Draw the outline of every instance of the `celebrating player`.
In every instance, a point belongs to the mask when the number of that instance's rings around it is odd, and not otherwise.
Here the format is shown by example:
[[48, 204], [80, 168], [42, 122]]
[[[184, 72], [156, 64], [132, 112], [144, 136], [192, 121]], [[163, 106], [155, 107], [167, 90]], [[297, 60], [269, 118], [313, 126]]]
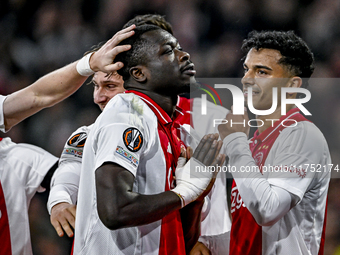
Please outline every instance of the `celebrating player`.
[[[48, 209], [51, 215], [51, 223], [55, 228], [59, 236], [63, 236], [65, 230], [68, 236], [73, 236], [73, 230], [75, 221], [76, 203], [84, 143], [92, 126], [85, 126], [78, 129], [72, 134], [66, 143], [60, 159], [60, 164], [53, 179], [48, 204]], [[200, 240], [210, 249], [213, 254], [228, 254], [229, 248], [229, 242], [230, 222], [227, 202], [225, 185], [226, 179], [221, 176], [216, 180], [212, 190], [208, 195], [210, 204], [210, 209], [202, 223]], [[124, 91], [122, 78], [116, 73], [108, 77], [103, 73], [99, 72], [94, 75], [92, 80], [94, 87], [94, 101], [102, 111], [110, 99], [117, 94]], [[139, 26], [145, 24], [157, 25], [172, 34], [172, 30], [171, 26], [162, 16], [153, 14], [137, 16], [125, 24], [124, 27], [128, 27], [132, 24]], [[181, 124], [190, 124], [190, 117], [187, 116], [190, 109], [200, 109], [201, 105], [200, 99], [196, 98], [189, 100], [180, 96], [177, 105], [183, 110], [184, 114], [181, 119], [175, 119]], [[203, 116], [194, 114], [191, 118], [193, 126], [199, 128], [198, 133], [202, 138], [205, 134], [217, 132], [209, 125], [209, 121], [202, 121]], [[228, 112], [225, 108], [208, 103], [209, 117], [214, 116], [220, 119], [225, 117]], [[192, 252], [207, 250], [200, 242]], [[192, 110], [196, 113], [201, 111]], [[219, 173], [220, 176], [225, 173]]]
[[[93, 126], [87, 139], [84, 151], [78, 198], [74, 254], [92, 254], [102, 252], [106, 254], [130, 254], [136, 252], [143, 254], [185, 254], [196, 243], [203, 196], [208, 192], [207, 188], [212, 176], [210, 171], [194, 173], [198, 178], [190, 178], [190, 166], [202, 167], [200, 161], [210, 166], [214, 159], [221, 143], [212, 141], [218, 137], [212, 135], [203, 139], [188, 164], [184, 164], [186, 159], [181, 159], [176, 163], [181, 153], [182, 144], [176, 135], [173, 119], [179, 114], [176, 110], [177, 94], [188, 92], [195, 73], [189, 55], [181, 50], [176, 39], [172, 35], [158, 27], [146, 25], [135, 28], [135, 35], [122, 43], [131, 43], [132, 49], [125, 54], [118, 54], [117, 60], [122, 61], [125, 68], [120, 72], [125, 82], [126, 93], [115, 96], [108, 104]], [[223, 161], [221, 154], [215, 161]], [[174, 175], [176, 175], [176, 185], [174, 185]]]
[[[313, 55], [305, 42], [291, 31], [285, 32], [271, 31], [267, 32], [251, 32], [241, 47], [247, 54], [244, 63], [243, 89], [245, 97], [251, 97], [255, 110], [268, 110], [272, 107], [273, 88], [277, 88], [278, 92], [277, 108], [271, 115], [257, 115], [258, 129], [249, 143], [247, 139], [249, 126], [239, 124], [248, 121], [247, 115], [227, 115], [228, 123], [218, 126], [231, 165], [236, 167], [237, 171], [233, 171], [234, 181], [232, 191], [232, 203], [231, 208], [233, 219], [232, 224], [230, 246], [230, 254], [311, 254], [315, 255], [323, 253], [327, 194], [330, 175], [329, 168], [331, 161], [327, 143], [324, 137], [318, 128], [304, 117], [294, 105], [288, 104], [286, 109], [288, 114], [281, 116], [281, 88], [292, 88], [307, 87], [307, 82], [301, 78], [309, 78], [313, 72]], [[328, 170], [320, 172], [311, 171], [309, 167], [314, 164], [322, 166]], [[297, 94], [293, 91], [284, 94], [289, 99], [295, 99]], [[254, 169], [247, 172], [243, 169]], [[230, 125], [231, 121], [238, 124]]]

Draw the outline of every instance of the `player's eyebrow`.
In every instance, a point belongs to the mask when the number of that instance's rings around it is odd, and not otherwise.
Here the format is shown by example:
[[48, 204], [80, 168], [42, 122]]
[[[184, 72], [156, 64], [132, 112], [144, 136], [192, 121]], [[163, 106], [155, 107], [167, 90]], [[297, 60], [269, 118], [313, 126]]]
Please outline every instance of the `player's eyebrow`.
[[253, 66], [257, 69], [264, 69], [272, 71], [273, 69], [267, 66], [259, 65], [258, 65]]
[[[270, 71], [274, 70], [273, 69], [267, 66], [261, 65], [254, 65], [254, 68], [257, 69], [265, 69]], [[244, 68], [248, 68], [248, 67], [244, 62], [243, 66]]]

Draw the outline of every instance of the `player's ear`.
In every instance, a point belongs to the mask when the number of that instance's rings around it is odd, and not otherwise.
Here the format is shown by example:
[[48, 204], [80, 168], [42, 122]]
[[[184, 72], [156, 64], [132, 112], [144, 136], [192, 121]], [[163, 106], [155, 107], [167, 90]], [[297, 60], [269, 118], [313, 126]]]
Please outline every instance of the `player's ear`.
[[130, 67], [129, 73], [130, 71], [130, 76], [135, 80], [140, 83], [142, 83], [146, 82], [147, 78], [147, 70], [144, 66], [138, 65], [139, 66], [135, 66], [131, 68]]
[[295, 76], [291, 78], [289, 83], [289, 87], [296, 88], [300, 88], [302, 84], [302, 80], [301, 77]]
[[[289, 83], [288, 87], [293, 88], [300, 88], [302, 84], [302, 79], [300, 77], [296, 76], [292, 77], [289, 81]], [[293, 97], [295, 95], [296, 97], [296, 93], [289, 93], [287, 92], [288, 97]]]

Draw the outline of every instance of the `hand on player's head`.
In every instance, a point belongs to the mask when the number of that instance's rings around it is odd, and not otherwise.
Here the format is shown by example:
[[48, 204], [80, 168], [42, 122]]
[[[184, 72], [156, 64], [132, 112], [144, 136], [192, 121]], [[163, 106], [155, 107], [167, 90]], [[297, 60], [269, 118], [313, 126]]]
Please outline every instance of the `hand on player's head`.
[[133, 29], [135, 28], [135, 25], [128, 26], [129, 27], [119, 31], [109, 40], [97, 51], [91, 56], [90, 61], [90, 66], [92, 70], [96, 72], [101, 71], [107, 73], [112, 73], [118, 70], [123, 67], [123, 63], [119, 62], [114, 63], [114, 58], [120, 53], [129, 50], [131, 47], [131, 45], [117, 45], [122, 41], [129, 37], [131, 37], [134, 33]]

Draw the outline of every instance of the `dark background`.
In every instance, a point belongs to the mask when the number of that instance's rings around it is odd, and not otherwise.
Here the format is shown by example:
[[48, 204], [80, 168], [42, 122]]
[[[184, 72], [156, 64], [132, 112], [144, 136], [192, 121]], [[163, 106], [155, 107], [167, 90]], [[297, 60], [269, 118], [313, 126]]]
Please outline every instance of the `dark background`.
[[[340, 1], [334, 0], [203, 0], [132, 0], [0, 0], [0, 93], [6, 95], [30, 84], [46, 73], [78, 59], [93, 45], [108, 39], [121, 28], [124, 23], [138, 14], [155, 13], [164, 15], [173, 26], [174, 33], [183, 48], [190, 53], [197, 70], [197, 77], [217, 77], [240, 78], [243, 74], [240, 47], [242, 41], [251, 30], [293, 30], [305, 40], [315, 54], [316, 68], [311, 85], [312, 99], [306, 107], [313, 115], [309, 118], [318, 125], [328, 141], [334, 165], [340, 163], [339, 133], [340, 119], [340, 88], [339, 84], [340, 68]], [[78, 126], [91, 124], [100, 112], [92, 100], [92, 87], [86, 85], [68, 99], [51, 108], [44, 110], [15, 127], [6, 135], [11, 137], [13, 141], [35, 144], [59, 156], [67, 138]], [[47, 194], [39, 194], [32, 201], [30, 211], [33, 249], [35, 255], [69, 254], [70, 242], [67, 238], [59, 238], [50, 224], [45, 204]], [[340, 254], [340, 198], [340, 180], [332, 177], [329, 193], [328, 216], [325, 255]], [[229, 106], [231, 102], [225, 102], [223, 106]]]

